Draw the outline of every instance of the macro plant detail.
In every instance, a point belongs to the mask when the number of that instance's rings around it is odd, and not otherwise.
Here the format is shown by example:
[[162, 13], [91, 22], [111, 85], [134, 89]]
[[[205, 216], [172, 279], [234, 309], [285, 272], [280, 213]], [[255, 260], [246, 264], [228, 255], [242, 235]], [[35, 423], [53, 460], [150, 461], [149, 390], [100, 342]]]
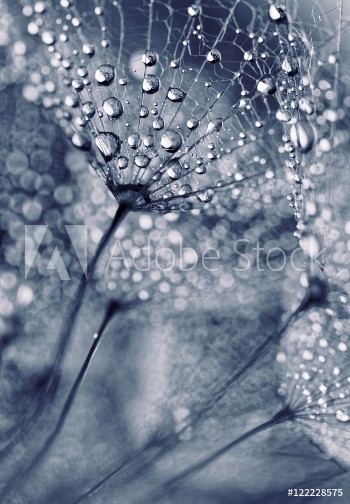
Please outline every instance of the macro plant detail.
[[[347, 484], [348, 367], [346, 363], [349, 289], [347, 256], [349, 231], [346, 163], [349, 76], [343, 61], [348, 39], [348, 12], [342, 1], [277, 3], [263, 0], [222, 0], [215, 2], [120, 0], [0, 2], [0, 50], [4, 66], [0, 78], [2, 92], [4, 168], [2, 192], [5, 272], [0, 278], [4, 293], [1, 303], [0, 373], [2, 498], [6, 502], [187, 502], [284, 502], [291, 484], [307, 487], [310, 480], [322, 485], [338, 477], [345, 489]], [[73, 229], [77, 223], [91, 240], [82, 245]], [[288, 448], [274, 453], [277, 439]]]

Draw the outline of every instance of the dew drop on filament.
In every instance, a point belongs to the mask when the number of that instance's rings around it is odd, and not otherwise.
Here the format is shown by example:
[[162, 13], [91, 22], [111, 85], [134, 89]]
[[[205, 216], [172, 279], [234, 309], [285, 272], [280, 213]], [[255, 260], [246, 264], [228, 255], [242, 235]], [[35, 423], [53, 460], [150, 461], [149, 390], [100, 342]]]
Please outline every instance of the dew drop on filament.
[[180, 134], [174, 130], [169, 130], [165, 133], [164, 133], [161, 139], [161, 145], [166, 151], [171, 152], [175, 152], [181, 148], [182, 144], [182, 138]]
[[170, 101], [177, 102], [182, 102], [184, 99], [186, 95], [186, 93], [182, 90], [179, 88], [170, 88], [168, 91], [167, 96]]
[[96, 71], [95, 74], [95, 78], [98, 83], [103, 85], [107, 85], [111, 83], [113, 81], [114, 77], [114, 67], [108, 64], [103, 64], [105, 65], [101, 65]]
[[115, 134], [111, 132], [100, 132], [95, 138], [95, 143], [101, 154], [106, 161], [110, 161], [118, 155], [120, 148], [120, 141], [119, 137]]
[[275, 80], [268, 76], [265, 76], [258, 81], [257, 86], [257, 91], [263, 94], [267, 95], [271, 95], [275, 93], [276, 93], [277, 88], [276, 87]]
[[142, 87], [144, 92], [149, 94], [153, 94], [157, 92], [159, 90], [160, 84], [159, 80], [156, 76], [148, 74], [146, 74], [144, 78]]
[[102, 106], [105, 113], [111, 118], [115, 119], [120, 117], [123, 113], [123, 106], [121, 102], [118, 98], [113, 97], [109, 97], [104, 101]]

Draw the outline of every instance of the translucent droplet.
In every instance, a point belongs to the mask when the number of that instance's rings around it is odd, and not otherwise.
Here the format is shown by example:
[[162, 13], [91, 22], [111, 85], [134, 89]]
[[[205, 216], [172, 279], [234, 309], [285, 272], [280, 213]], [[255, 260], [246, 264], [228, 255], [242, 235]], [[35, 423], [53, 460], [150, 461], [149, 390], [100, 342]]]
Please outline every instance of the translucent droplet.
[[82, 106], [82, 111], [86, 116], [86, 117], [90, 118], [94, 116], [96, 110], [94, 104], [91, 102], [85, 102]]
[[275, 4], [271, 4], [269, 7], [269, 11], [268, 11], [270, 19], [273, 21], [278, 22], [280, 22], [286, 19], [286, 15], [283, 9], [279, 6]]
[[123, 113], [123, 106], [121, 102], [118, 98], [114, 97], [110, 97], [105, 100], [104, 101], [102, 106], [105, 113], [110, 117], [114, 119], [119, 118]]
[[291, 59], [285, 58], [284, 59], [282, 63], [282, 69], [285, 74], [289, 76], [293, 76], [297, 74], [298, 72], [298, 67], [296, 63], [296, 62], [289, 60]]
[[253, 53], [252, 53], [248, 51], [244, 53], [243, 57], [245, 61], [251, 61], [255, 58], [254, 57]]
[[148, 148], [153, 146], [154, 144], [154, 137], [151, 135], [147, 135], [144, 139], [143, 141], [144, 145]]
[[84, 44], [83, 46], [83, 50], [84, 54], [85, 54], [91, 57], [94, 55], [95, 51], [95, 49], [93, 45], [89, 44]]
[[129, 136], [127, 142], [129, 146], [133, 149], [137, 149], [141, 144], [141, 139], [139, 134], [133, 134]]
[[197, 172], [195, 173], [202, 175], [206, 173], [206, 166], [203, 164], [197, 166], [195, 171]]
[[84, 83], [82, 79], [73, 79], [72, 82], [72, 86], [75, 90], [79, 92], [83, 90], [84, 88]]
[[215, 118], [209, 122], [207, 129], [207, 133], [219, 132], [222, 128], [223, 124], [222, 118]]
[[278, 109], [276, 113], [276, 117], [279, 121], [283, 122], [287, 122], [291, 120], [292, 116], [291, 112], [280, 109]]
[[42, 41], [47, 45], [51, 45], [55, 43], [56, 41], [56, 37], [55, 32], [54, 32], [50, 30], [45, 30], [42, 34]]
[[201, 12], [201, 7], [199, 5], [193, 4], [189, 7], [188, 8], [188, 14], [192, 17], [199, 15]]
[[313, 130], [309, 123], [305, 120], [301, 120], [291, 126], [290, 133], [290, 139], [294, 146], [298, 148], [301, 152], [305, 153], [309, 151], [312, 147], [315, 139]]
[[257, 86], [257, 91], [263, 94], [267, 95], [271, 95], [275, 93], [277, 89], [276, 86], [275, 82], [271, 77], [265, 76], [258, 81]]
[[97, 147], [106, 161], [109, 161], [116, 157], [119, 152], [120, 148], [120, 141], [119, 137], [115, 134], [111, 132], [100, 132], [95, 138], [95, 143]]
[[174, 130], [169, 130], [161, 136], [161, 145], [166, 151], [171, 152], [175, 152], [181, 148], [182, 144], [182, 138], [180, 134], [176, 131]]
[[127, 83], [127, 79], [125, 77], [121, 77], [123, 78], [120, 78], [118, 82], [120, 83], [118, 84], [125, 86]]
[[97, 69], [95, 73], [95, 77], [96, 81], [100, 84], [107, 85], [111, 83], [113, 81], [114, 77], [114, 67], [108, 64], [103, 64], [105, 65], [102, 65]]
[[119, 169], [123, 170], [127, 168], [128, 166], [128, 158], [124, 156], [120, 156], [117, 161], [117, 165]]
[[192, 130], [196, 129], [197, 128], [199, 124], [199, 120], [195, 117], [191, 117], [186, 123], [188, 128]]
[[348, 422], [350, 419], [349, 415], [346, 414], [342, 409], [338, 409], [336, 412], [336, 416], [337, 420], [341, 421], [342, 422]]
[[157, 53], [153, 51], [146, 51], [142, 56], [142, 62], [147, 66], [152, 66], [156, 65], [157, 61]]
[[312, 103], [306, 99], [305, 98], [301, 98], [298, 103], [299, 104], [299, 108], [308, 115], [310, 115], [314, 112], [314, 108]]
[[176, 59], [174, 60], [172, 60], [170, 64], [171, 67], [175, 69], [179, 68], [180, 66], [180, 60]]
[[164, 122], [162, 118], [160, 117], [159, 117], [153, 121], [153, 128], [156, 130], [160, 130], [164, 128]]
[[167, 97], [170, 101], [177, 102], [182, 102], [184, 99], [186, 95], [186, 93], [182, 90], [179, 88], [171, 88], [168, 90]]
[[178, 159], [173, 159], [168, 165], [167, 174], [171, 179], [175, 180], [179, 179], [182, 175], [182, 167]]
[[179, 195], [184, 196], [190, 194], [192, 192], [192, 188], [191, 185], [187, 184], [183, 184], [179, 189], [179, 192], [178, 190]]
[[146, 168], [149, 164], [150, 163], [150, 159], [148, 156], [144, 155], [139, 155], [135, 157], [135, 163], [138, 167], [142, 168]]
[[141, 106], [140, 111], [140, 117], [144, 118], [148, 117], [149, 113], [149, 109], [145, 106]]
[[159, 89], [160, 84], [159, 80], [156, 76], [147, 74], [144, 78], [143, 83], [143, 90], [145, 93], [152, 94], [156, 93]]
[[78, 95], [71, 93], [65, 97], [65, 104], [67, 107], [74, 108], [78, 107], [79, 103], [79, 99]]
[[208, 190], [202, 192], [197, 195], [197, 198], [203, 203], [208, 203], [213, 200], [214, 192], [212, 189], [208, 189]]
[[74, 133], [72, 137], [72, 144], [76, 147], [82, 150], [90, 150], [91, 146], [91, 143], [88, 137], [79, 133]]
[[220, 52], [216, 49], [212, 49], [208, 52], [207, 57], [207, 61], [213, 64], [220, 62], [221, 58], [221, 56]]

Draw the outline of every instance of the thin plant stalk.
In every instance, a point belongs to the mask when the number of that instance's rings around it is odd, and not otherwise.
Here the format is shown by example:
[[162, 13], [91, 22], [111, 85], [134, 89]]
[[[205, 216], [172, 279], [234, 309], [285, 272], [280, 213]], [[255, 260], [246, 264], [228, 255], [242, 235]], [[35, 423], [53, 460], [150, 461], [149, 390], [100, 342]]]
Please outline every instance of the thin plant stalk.
[[49, 378], [43, 390], [37, 400], [36, 406], [30, 417], [22, 421], [13, 437], [8, 442], [2, 451], [1, 455], [5, 456], [8, 452], [12, 450], [14, 445], [23, 439], [23, 436], [28, 434], [36, 424], [38, 418], [46, 408], [52, 406], [53, 399], [58, 387], [61, 365], [64, 358], [78, 318], [79, 313], [83, 303], [85, 293], [95, 271], [99, 260], [107, 246], [111, 238], [129, 211], [128, 205], [120, 205], [109, 227], [106, 231], [101, 239], [93, 257], [88, 265], [87, 272], [81, 278], [74, 297], [70, 303], [62, 326], [60, 332], [56, 349], [54, 353], [54, 361]]
[[[192, 417], [191, 428], [196, 428], [204, 421], [208, 414], [215, 406], [226, 394], [237, 380], [243, 377], [250, 368], [265, 355], [273, 345], [278, 343], [286, 330], [301, 314], [311, 306], [317, 304], [324, 303], [326, 298], [326, 291], [325, 286], [317, 276], [310, 280], [310, 285], [308, 291], [298, 306], [287, 318], [278, 329], [271, 334], [264, 342], [255, 349], [248, 359], [225, 383], [214, 395], [208, 403]], [[75, 501], [74, 504], [78, 504], [103, 486], [111, 479], [131, 468], [135, 465], [138, 467], [137, 461], [144, 459], [144, 449], [148, 450], [152, 453], [147, 460], [147, 464], [152, 464], [159, 460], [163, 455], [176, 447], [181, 431], [175, 434], [173, 432], [157, 442], [157, 449], [154, 449], [154, 443], [149, 443], [135, 453], [125, 462], [114, 469]], [[161, 442], [163, 446], [159, 446]]]
[[149, 502], [154, 502], [165, 495], [176, 487], [180, 483], [191, 477], [222, 457], [224, 455], [243, 442], [259, 433], [271, 428], [272, 427], [292, 419], [292, 414], [288, 408], [284, 408], [267, 421], [253, 428], [221, 448], [217, 450], [207, 457], [180, 472], [176, 475], [163, 483], [161, 488], [153, 497]]

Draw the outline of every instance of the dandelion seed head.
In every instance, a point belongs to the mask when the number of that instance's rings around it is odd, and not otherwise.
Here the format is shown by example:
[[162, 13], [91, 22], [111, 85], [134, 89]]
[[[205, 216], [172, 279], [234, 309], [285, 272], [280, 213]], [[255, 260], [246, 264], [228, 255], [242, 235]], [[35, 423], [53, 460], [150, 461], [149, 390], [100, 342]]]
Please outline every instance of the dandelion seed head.
[[[209, 204], [218, 205], [222, 192], [239, 187], [253, 187], [259, 184], [259, 165], [255, 164], [250, 151], [266, 151], [270, 125], [274, 122], [273, 138], [281, 136], [285, 123], [290, 137], [285, 158], [280, 160], [298, 179], [303, 157], [313, 151], [316, 138], [309, 118], [298, 119], [301, 109], [312, 110], [314, 98], [309, 84], [305, 83], [300, 62], [307, 67], [309, 59], [304, 41], [294, 34], [292, 25], [288, 24], [288, 8], [275, 4], [257, 7], [249, 4], [245, 6], [247, 16], [240, 16], [241, 4], [225, 7], [219, 25], [224, 25], [224, 32], [208, 31], [207, 26], [211, 16], [204, 5], [177, 6], [173, 14], [181, 23], [172, 33], [165, 24], [159, 32], [152, 31], [153, 12], [146, 37], [133, 41], [123, 24], [128, 21], [119, 17], [118, 4], [110, 2], [100, 9], [77, 8], [70, 2], [62, 2], [55, 12], [45, 3], [44, 12], [28, 11], [28, 23], [37, 26], [37, 32], [47, 48], [42, 53], [55, 72], [49, 76], [55, 87], [50, 94], [40, 91], [42, 99], [76, 147], [89, 152], [91, 163], [118, 201], [128, 201], [133, 210], [165, 211], [203, 209]], [[302, 218], [302, 203], [301, 192], [296, 184], [293, 206], [296, 217]], [[180, 177], [169, 177], [170, 165], [175, 156], [182, 167]], [[270, 156], [268, 173], [274, 174], [280, 154], [275, 150]], [[68, 16], [71, 23], [55, 22]], [[113, 27], [109, 22], [110, 18], [115, 20]], [[138, 137], [137, 143], [128, 141]], [[215, 146], [206, 152], [209, 144]], [[236, 57], [231, 56], [233, 46]]]
[[331, 456], [336, 458], [345, 465], [350, 464], [348, 439], [350, 432], [350, 369], [347, 356], [350, 325], [350, 318], [339, 318], [335, 310], [324, 310], [324, 308], [314, 308], [303, 315], [290, 326], [283, 338], [280, 351], [286, 354], [285, 362], [277, 357], [278, 366], [282, 380], [280, 391], [293, 414], [296, 421], [310, 438]]

